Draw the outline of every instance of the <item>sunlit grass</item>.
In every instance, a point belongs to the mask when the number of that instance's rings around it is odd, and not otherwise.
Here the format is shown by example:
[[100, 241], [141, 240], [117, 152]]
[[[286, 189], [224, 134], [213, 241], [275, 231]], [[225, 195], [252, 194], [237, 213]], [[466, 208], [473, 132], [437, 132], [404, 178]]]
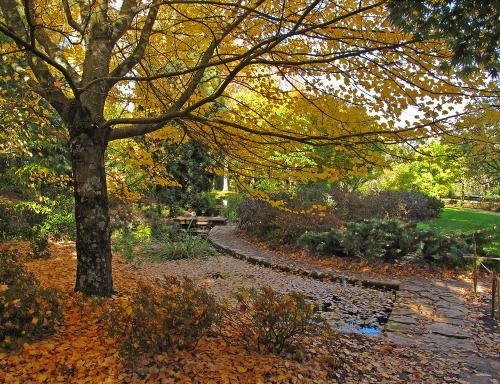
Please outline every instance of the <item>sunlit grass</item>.
[[463, 208], [445, 208], [438, 219], [432, 220], [419, 224], [420, 227], [432, 228], [440, 232], [471, 232], [477, 230], [486, 230], [486, 229], [494, 231], [494, 239], [485, 249], [489, 252], [499, 256], [500, 252], [500, 214], [484, 211], [475, 210]]

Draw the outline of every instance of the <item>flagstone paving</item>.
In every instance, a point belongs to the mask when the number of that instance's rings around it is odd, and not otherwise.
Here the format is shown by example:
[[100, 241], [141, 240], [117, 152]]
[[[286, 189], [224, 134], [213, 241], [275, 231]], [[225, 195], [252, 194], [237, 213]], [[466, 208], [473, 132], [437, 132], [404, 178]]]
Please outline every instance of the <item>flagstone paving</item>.
[[[323, 267], [291, 259], [260, 248], [238, 237], [236, 226], [229, 225], [212, 228], [208, 239], [220, 250], [234, 257], [256, 264], [283, 271], [328, 281], [346, 281], [351, 284], [374, 288], [395, 290], [396, 297], [389, 319], [385, 326], [385, 336], [395, 343], [405, 345], [416, 345], [445, 355], [451, 359], [462, 361], [467, 369], [460, 382], [473, 384], [492, 383], [500, 383], [500, 361], [481, 356], [472, 336], [473, 325], [469, 319], [469, 311], [463, 296], [463, 289], [470, 289], [466, 282], [454, 280], [434, 280], [415, 277], [405, 277], [398, 280], [381, 280], [362, 273], [344, 273], [340, 271], [333, 272]], [[498, 345], [500, 345], [500, 338], [497, 332], [494, 337], [498, 338]]]

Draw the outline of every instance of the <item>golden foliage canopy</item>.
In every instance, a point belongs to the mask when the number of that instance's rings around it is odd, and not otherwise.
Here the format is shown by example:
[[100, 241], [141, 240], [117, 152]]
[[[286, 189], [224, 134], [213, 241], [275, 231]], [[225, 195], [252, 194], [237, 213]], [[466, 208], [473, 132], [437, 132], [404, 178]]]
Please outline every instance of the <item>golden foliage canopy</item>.
[[[86, 111], [94, 129], [102, 133], [107, 140], [122, 139], [155, 132], [156, 138], [178, 140], [185, 136], [206, 142], [213, 149], [223, 152], [227, 159], [236, 159], [239, 174], [249, 175], [263, 168], [278, 168], [289, 174], [292, 170], [299, 179], [309, 177], [315, 168], [318, 176], [337, 179], [340, 171], [318, 167], [318, 163], [295, 162], [275, 156], [277, 152], [315, 157], [311, 146], [334, 145], [335, 151], [355, 159], [348, 169], [361, 174], [367, 164], [381, 162], [379, 146], [444, 134], [457, 116], [471, 110], [453, 109], [453, 105], [463, 106], [473, 99], [495, 96], [498, 92], [485, 73], [477, 73], [466, 79], [440, 69], [441, 62], [450, 58], [451, 54], [443, 41], [417, 41], [392, 25], [387, 16], [386, 1], [270, 0], [233, 1], [161, 0], [145, 1], [69, 0], [0, 0], [0, 32], [6, 36], [0, 49], [4, 62], [13, 65], [18, 76], [26, 81], [34, 91], [49, 101], [66, 122], [71, 133], [75, 124], [75, 106]], [[419, 111], [415, 121], [404, 123], [402, 117], [408, 108]]]

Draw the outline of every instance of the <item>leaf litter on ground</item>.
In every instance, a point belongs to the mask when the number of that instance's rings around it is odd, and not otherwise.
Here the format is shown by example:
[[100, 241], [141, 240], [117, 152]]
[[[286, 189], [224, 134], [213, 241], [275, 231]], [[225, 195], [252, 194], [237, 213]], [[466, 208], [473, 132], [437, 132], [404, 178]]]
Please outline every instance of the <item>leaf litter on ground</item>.
[[161, 354], [143, 359], [134, 369], [126, 367], [118, 357], [117, 340], [108, 338], [106, 325], [101, 316], [111, 302], [131, 293], [140, 281], [148, 277], [147, 272], [125, 263], [116, 254], [113, 263], [113, 275], [115, 287], [119, 294], [107, 299], [87, 297], [72, 292], [76, 268], [76, 256], [74, 243], [52, 243], [52, 256], [48, 259], [27, 262], [27, 266], [46, 287], [55, 287], [66, 296], [64, 309], [65, 323], [50, 337], [23, 346], [20, 350], [12, 352], [0, 351], [0, 382], [11, 383], [254, 383], [429, 383], [458, 382], [457, 376], [463, 368], [460, 362], [452, 361], [428, 351], [417, 348], [396, 345], [381, 337], [337, 333], [327, 344], [320, 338], [313, 338], [307, 341], [305, 357], [299, 362], [287, 356], [266, 355], [248, 351], [242, 346], [227, 343], [219, 337], [204, 337], [195, 351], [180, 351], [171, 355]]

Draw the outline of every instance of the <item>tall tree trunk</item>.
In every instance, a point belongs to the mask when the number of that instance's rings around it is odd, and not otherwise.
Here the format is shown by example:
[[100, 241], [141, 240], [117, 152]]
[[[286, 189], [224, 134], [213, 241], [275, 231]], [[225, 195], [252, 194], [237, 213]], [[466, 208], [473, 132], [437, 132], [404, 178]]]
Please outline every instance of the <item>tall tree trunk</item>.
[[76, 228], [77, 272], [75, 290], [87, 294], [103, 296], [111, 295], [113, 290], [112, 277], [112, 261], [110, 237], [109, 212], [104, 159], [107, 142], [93, 127], [79, 128], [76, 133], [71, 139], [71, 152], [74, 186]]

